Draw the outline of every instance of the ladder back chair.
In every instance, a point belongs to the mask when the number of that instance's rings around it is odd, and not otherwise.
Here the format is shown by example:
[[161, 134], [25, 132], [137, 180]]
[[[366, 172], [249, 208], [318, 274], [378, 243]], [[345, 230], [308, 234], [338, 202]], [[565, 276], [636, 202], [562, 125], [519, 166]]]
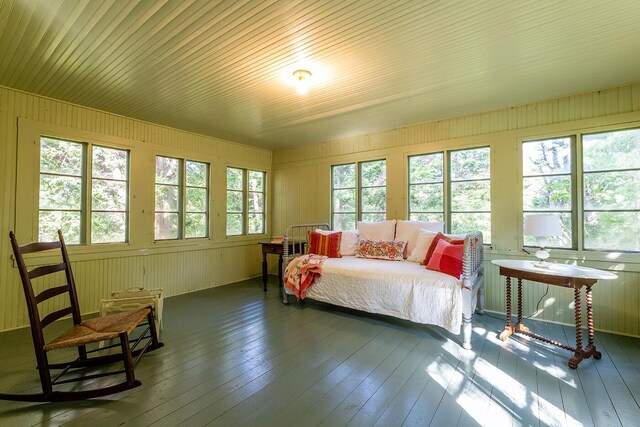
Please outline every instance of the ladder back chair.
[[[37, 365], [42, 389], [42, 393], [28, 394], [14, 394], [0, 393], [0, 399], [37, 402], [44, 401], [62, 401], [81, 400], [104, 396], [140, 386], [141, 382], [135, 379], [134, 368], [144, 353], [163, 347], [157, 336], [152, 308], [146, 307], [82, 321], [74, 279], [66, 247], [62, 233], [58, 230], [59, 241], [50, 242], [37, 242], [20, 246], [14, 233], [10, 232], [11, 243], [20, 275], [26, 300]], [[53, 390], [53, 387], [61, 384], [86, 381], [92, 384], [94, 379], [117, 374], [125, 374], [125, 380], [119, 384], [69, 391]], [[62, 263], [40, 266], [29, 270], [25, 263], [24, 254], [60, 249]], [[43, 330], [53, 322], [70, 314], [74, 325], [61, 335], [49, 342], [45, 342]], [[66, 284], [47, 288], [36, 294], [31, 279], [65, 271]], [[38, 306], [45, 301], [63, 294], [68, 294], [69, 303], [67, 307], [52, 312], [41, 318]], [[113, 363], [123, 361], [124, 369], [113, 372], [101, 372], [65, 378], [71, 369], [74, 373], [79, 368], [92, 368]], [[77, 347], [78, 357], [74, 360], [64, 363], [48, 363], [48, 351]], [[91, 350], [87, 350], [87, 344], [95, 343], [118, 338], [119, 343]], [[119, 348], [119, 352], [90, 357], [90, 353]], [[130, 335], [139, 326], [146, 329], [134, 340]], [[52, 379], [52, 370], [62, 370]]]

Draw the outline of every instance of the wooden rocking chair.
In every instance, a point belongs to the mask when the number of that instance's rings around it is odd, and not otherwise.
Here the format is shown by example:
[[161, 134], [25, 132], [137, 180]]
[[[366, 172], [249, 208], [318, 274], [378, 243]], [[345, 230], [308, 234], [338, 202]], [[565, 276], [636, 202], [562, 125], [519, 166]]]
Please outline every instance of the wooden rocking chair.
[[[0, 399], [32, 402], [81, 400], [109, 395], [139, 386], [141, 382], [135, 379], [134, 369], [143, 354], [164, 346], [158, 339], [151, 307], [128, 311], [82, 321], [70, 262], [62, 234], [59, 229], [59, 242], [37, 242], [19, 246], [14, 233], [9, 233], [25, 294], [36, 358], [43, 393], [31, 394], [10, 394], [0, 393]], [[108, 386], [75, 391], [54, 391], [52, 386], [67, 383], [84, 381], [124, 373], [127, 378], [123, 383]], [[23, 255], [60, 248], [62, 257], [62, 263], [27, 269]], [[48, 288], [36, 295], [30, 280], [61, 271], [65, 271], [67, 283], [60, 286]], [[69, 314], [73, 317], [73, 327], [47, 344], [43, 334], [43, 329], [53, 322]], [[124, 369], [114, 372], [101, 372], [67, 379], [62, 377], [72, 369], [93, 367], [112, 363], [123, 360]], [[38, 304], [66, 292], [69, 296], [70, 305], [40, 318]], [[49, 351], [64, 348], [78, 348], [78, 357], [71, 362], [50, 364], [47, 355]], [[119, 339], [119, 343], [88, 351], [85, 345], [115, 338]], [[89, 353], [120, 347], [120, 353], [89, 357]], [[137, 326], [147, 326], [136, 340], [130, 339], [130, 335]], [[52, 381], [50, 370], [62, 370]], [[147, 323], [140, 324], [146, 317]], [[142, 343], [141, 348], [135, 349]]]

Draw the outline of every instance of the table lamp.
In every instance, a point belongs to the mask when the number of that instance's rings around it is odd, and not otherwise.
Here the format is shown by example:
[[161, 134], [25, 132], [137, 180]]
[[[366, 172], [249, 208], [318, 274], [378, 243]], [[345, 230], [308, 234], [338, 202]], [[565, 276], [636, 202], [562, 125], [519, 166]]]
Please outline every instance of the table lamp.
[[540, 260], [534, 264], [536, 267], [545, 268], [549, 268], [550, 264], [546, 260], [549, 256], [549, 254], [545, 249], [548, 237], [557, 237], [562, 235], [562, 228], [559, 214], [530, 214], [532, 215], [525, 215], [524, 234], [535, 237], [540, 248], [534, 255]]

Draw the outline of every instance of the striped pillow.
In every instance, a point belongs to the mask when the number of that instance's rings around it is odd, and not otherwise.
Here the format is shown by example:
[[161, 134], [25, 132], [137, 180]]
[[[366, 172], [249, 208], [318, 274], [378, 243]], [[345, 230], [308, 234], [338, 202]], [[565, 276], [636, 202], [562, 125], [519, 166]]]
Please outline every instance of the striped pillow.
[[462, 260], [463, 256], [464, 244], [452, 244], [441, 238], [437, 243], [432, 255], [428, 262], [426, 268], [430, 270], [442, 272], [455, 277], [459, 280], [462, 270], [463, 264]]
[[309, 231], [309, 248], [308, 253], [319, 255], [324, 255], [330, 258], [341, 258], [340, 249], [340, 245], [342, 232], [337, 232], [329, 234], [325, 234], [314, 231]]

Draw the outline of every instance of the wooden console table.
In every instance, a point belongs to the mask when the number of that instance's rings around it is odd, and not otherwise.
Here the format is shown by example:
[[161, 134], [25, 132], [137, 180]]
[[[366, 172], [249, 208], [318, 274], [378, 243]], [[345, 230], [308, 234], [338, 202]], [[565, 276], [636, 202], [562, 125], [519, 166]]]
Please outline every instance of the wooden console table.
[[[278, 255], [278, 272], [279, 286], [283, 287], [283, 279], [282, 268], [284, 247], [284, 243], [275, 243], [268, 241], [263, 241], [258, 243], [261, 245], [263, 259], [262, 266], [263, 290], [267, 291], [268, 268], [267, 259], [267, 254], [273, 254]], [[304, 252], [305, 242], [296, 242], [295, 244], [295, 248]], [[289, 251], [291, 254], [294, 250], [294, 245], [292, 241], [289, 245]]]
[[[504, 330], [500, 335], [500, 339], [505, 341], [515, 332], [574, 352], [568, 363], [570, 368], [575, 369], [582, 360], [592, 356], [596, 359], [601, 359], [601, 353], [597, 351], [594, 342], [593, 308], [592, 303], [592, 286], [599, 280], [608, 280], [617, 278], [616, 274], [586, 267], [581, 267], [563, 264], [552, 264], [547, 268], [535, 267], [535, 261], [513, 260], [493, 260], [492, 263], [500, 267], [500, 275], [506, 276], [506, 325]], [[551, 339], [532, 333], [522, 322], [522, 280], [527, 280], [574, 289], [576, 341], [576, 346], [572, 347]], [[586, 303], [588, 340], [586, 348], [582, 346], [582, 320], [580, 292], [584, 286], [586, 290]], [[518, 278], [518, 304], [517, 323], [513, 326], [511, 320], [511, 278]]]

